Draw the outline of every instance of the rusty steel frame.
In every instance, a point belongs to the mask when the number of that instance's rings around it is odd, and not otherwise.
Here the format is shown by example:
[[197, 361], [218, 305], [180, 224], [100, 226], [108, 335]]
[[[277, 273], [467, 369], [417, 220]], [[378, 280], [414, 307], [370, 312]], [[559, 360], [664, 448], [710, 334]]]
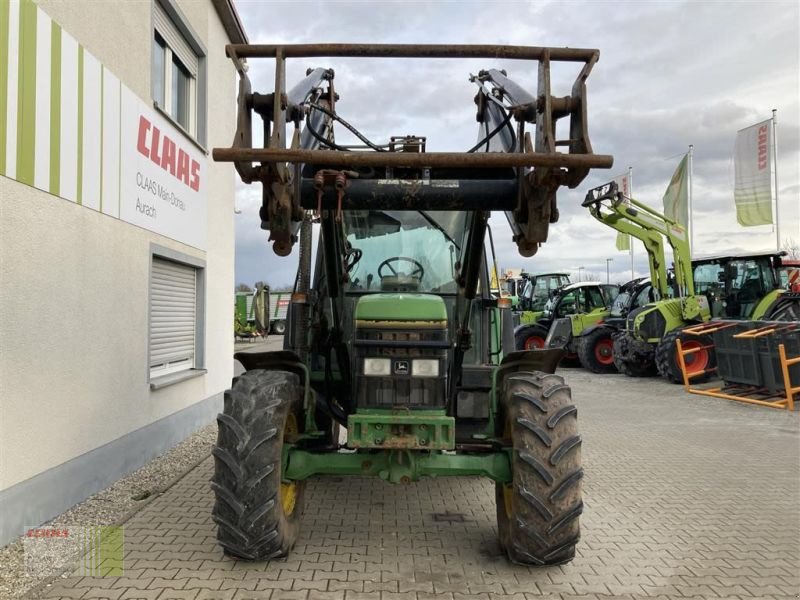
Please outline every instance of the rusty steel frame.
[[[232, 162], [244, 183], [262, 182], [263, 188], [261, 216], [263, 229], [269, 229], [274, 251], [281, 256], [287, 255], [297, 239], [297, 232], [304, 210], [301, 200], [301, 165], [346, 169], [357, 168], [418, 169], [424, 174], [436, 169], [459, 169], [479, 178], [477, 171], [515, 170], [516, 189], [507, 197], [501, 197], [500, 190], [486, 195], [485, 210], [504, 210], [513, 223], [513, 238], [523, 256], [532, 256], [547, 238], [549, 224], [558, 221], [556, 193], [560, 186], [577, 187], [593, 168], [611, 168], [613, 156], [593, 154], [588, 132], [586, 80], [599, 57], [599, 50], [589, 49], [498, 45], [346, 44], [248, 45], [232, 44], [225, 47], [240, 75], [236, 134], [231, 148], [213, 148], [214, 161]], [[398, 58], [475, 58], [538, 61], [536, 98], [507, 108], [518, 123], [518, 143], [503, 152], [379, 152], [300, 148], [299, 121], [304, 114], [303, 106], [294, 106], [287, 95], [286, 59], [303, 57]], [[254, 94], [244, 61], [249, 58], [272, 58], [275, 62], [274, 88], [271, 94]], [[551, 96], [551, 61], [583, 63], [567, 97]], [[264, 141], [262, 149], [252, 147], [253, 112], [263, 119]], [[402, 197], [413, 205], [403, 209], [427, 208], [427, 188], [412, 198]], [[334, 110], [336, 96], [331, 70], [326, 99], [320, 100]], [[556, 122], [568, 117], [568, 139], [556, 140]], [[337, 220], [341, 218], [341, 196], [348, 186], [346, 182], [337, 199]], [[295, 122], [294, 136], [287, 133], [287, 126]], [[446, 209], [468, 210], [456, 203]], [[530, 133], [525, 132], [525, 123], [532, 124]]]
[[[537, 122], [537, 138], [542, 137], [539, 130], [551, 127], [552, 111], [571, 104], [567, 99], [550, 97], [549, 63], [553, 61], [586, 63], [573, 84], [573, 97], [583, 98], [585, 81], [599, 56], [599, 50], [589, 49], [494, 45], [377, 44], [307, 44], [285, 45], [231, 44], [226, 46], [226, 53], [234, 62], [242, 78], [247, 78], [242, 58], [274, 58], [276, 62], [275, 77], [275, 95], [282, 100], [274, 103], [272, 118], [272, 133], [267, 147], [260, 149], [249, 147], [249, 140], [241, 140], [231, 148], [214, 148], [212, 155], [215, 161], [240, 163], [257, 161], [264, 164], [301, 163], [317, 165], [336, 164], [375, 167], [474, 167], [493, 168], [538, 166], [548, 168], [573, 167], [585, 172], [592, 168], [609, 168], [614, 164], [612, 155], [593, 155], [583, 126], [583, 139], [569, 141], [584, 146], [585, 153], [573, 154], [555, 152], [555, 140], [545, 140], [546, 152], [537, 147], [535, 152], [520, 152], [471, 154], [459, 152], [423, 153], [411, 157], [395, 152], [341, 152], [322, 150], [287, 149], [284, 129], [287, 104], [285, 96], [285, 62], [287, 58], [318, 57], [407, 58], [475, 58], [531, 60], [540, 61], [539, 84], [539, 96], [535, 110], [544, 117]], [[272, 171], [272, 179], [284, 179], [286, 174]]]

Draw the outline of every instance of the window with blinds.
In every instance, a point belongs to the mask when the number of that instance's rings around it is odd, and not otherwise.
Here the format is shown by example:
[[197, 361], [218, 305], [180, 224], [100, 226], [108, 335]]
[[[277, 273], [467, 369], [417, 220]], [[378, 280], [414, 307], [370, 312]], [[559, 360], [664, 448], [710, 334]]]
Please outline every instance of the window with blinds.
[[152, 92], [153, 98], [161, 110], [165, 112], [188, 133], [193, 136], [197, 136], [197, 93], [200, 70], [200, 58], [188, 42], [166, 10], [158, 0], [153, 3], [153, 19], [154, 27], [151, 66]]
[[151, 272], [150, 293], [150, 321], [149, 364], [151, 378], [193, 368], [195, 364], [196, 332], [197, 328], [197, 284], [198, 270], [194, 267], [153, 256]]

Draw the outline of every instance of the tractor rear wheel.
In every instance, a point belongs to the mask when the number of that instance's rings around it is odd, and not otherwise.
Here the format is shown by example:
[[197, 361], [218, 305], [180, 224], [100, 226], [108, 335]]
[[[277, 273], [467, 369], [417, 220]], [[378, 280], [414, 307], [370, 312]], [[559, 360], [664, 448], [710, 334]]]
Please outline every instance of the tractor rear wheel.
[[613, 331], [607, 327], [598, 327], [589, 333], [579, 338], [577, 345], [578, 355], [579, 360], [582, 367], [595, 373], [601, 374], [614, 373], [616, 369], [613, 358], [613, 342], [612, 335]]
[[516, 350], [526, 350], [541, 349], [545, 348], [545, 341], [548, 334], [548, 330], [540, 324], [535, 324], [530, 326], [519, 329], [515, 334], [515, 346]]
[[778, 298], [773, 302], [767, 310], [764, 316], [764, 320], [775, 321], [800, 321], [800, 295], [785, 295]]
[[706, 370], [705, 374], [692, 377], [689, 381], [696, 383], [706, 381], [710, 376], [709, 370], [716, 367], [716, 357], [713, 345], [713, 341], [708, 335], [692, 335], [677, 329], [667, 333], [658, 344], [655, 355], [657, 369], [660, 375], [671, 382], [679, 384], [683, 384], [683, 376], [678, 358], [678, 353], [676, 340], [680, 339], [684, 350], [697, 350], [690, 354], [686, 354], [684, 358], [688, 375]]
[[657, 375], [657, 370], [652, 358], [646, 361], [630, 359], [631, 353], [629, 347], [631, 341], [630, 336], [627, 332], [621, 332], [613, 337], [613, 359], [618, 372], [630, 377], [643, 377]]
[[513, 449], [511, 462], [512, 482], [496, 484], [496, 502], [500, 543], [513, 563], [541, 566], [561, 564], [573, 560], [580, 533], [579, 517], [582, 512], [581, 481], [583, 474], [577, 420], [577, 409], [572, 402], [570, 389], [560, 376], [538, 372], [519, 372], [508, 377], [500, 415], [503, 425], [502, 437]]
[[282, 483], [283, 444], [292, 442], [299, 435], [302, 425], [302, 391], [297, 374], [281, 371], [250, 370], [235, 379], [232, 389], [225, 392], [223, 413], [218, 415], [218, 440], [212, 451], [215, 460], [215, 471], [211, 484], [216, 499], [212, 517], [218, 527], [217, 538], [225, 553], [242, 559], [264, 560], [287, 555], [296, 542], [300, 517], [303, 509], [304, 481]]

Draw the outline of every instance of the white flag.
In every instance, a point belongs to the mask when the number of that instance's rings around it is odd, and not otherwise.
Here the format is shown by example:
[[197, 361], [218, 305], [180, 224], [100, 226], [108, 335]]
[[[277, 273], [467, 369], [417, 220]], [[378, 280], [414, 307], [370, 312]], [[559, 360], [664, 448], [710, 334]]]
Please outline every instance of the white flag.
[[771, 119], [739, 131], [736, 138], [734, 153], [735, 167], [735, 188], [734, 192], [737, 215], [737, 220], [741, 226], [755, 226], [773, 223], [772, 211], [771, 142]]
[[631, 196], [630, 183], [630, 178], [628, 173], [613, 178], [613, 181], [617, 183], [619, 191], [627, 198]]

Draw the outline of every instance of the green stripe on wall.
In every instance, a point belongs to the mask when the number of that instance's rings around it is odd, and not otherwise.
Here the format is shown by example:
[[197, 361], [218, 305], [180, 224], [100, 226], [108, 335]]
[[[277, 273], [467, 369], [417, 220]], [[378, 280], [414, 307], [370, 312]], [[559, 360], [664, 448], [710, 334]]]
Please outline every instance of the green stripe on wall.
[[51, 66], [50, 89], [51, 93], [50, 104], [50, 171], [49, 190], [51, 194], [59, 195], [60, 189], [60, 161], [61, 105], [61, 27], [53, 20], [51, 26]]
[[104, 73], [105, 69], [103, 65], [100, 65], [100, 137], [100, 148], [99, 191], [99, 211], [103, 212], [103, 176], [104, 154], [104, 139], [103, 135], [104, 123]]
[[23, 0], [20, 4], [20, 37], [18, 107], [17, 152], [16, 180], [34, 186], [35, 144], [36, 72], [36, 32], [37, 6], [30, 0]]
[[78, 45], [78, 77], [77, 86], [78, 90], [77, 125], [77, 187], [76, 200], [78, 205], [82, 204], [82, 178], [83, 156], [83, 120], [84, 116], [83, 112], [84, 106], [83, 90], [84, 70], [84, 46]]
[[6, 169], [7, 127], [7, 102], [8, 80], [9, 48], [10, 3], [9, 0], [0, 0], [0, 175], [5, 175]]

